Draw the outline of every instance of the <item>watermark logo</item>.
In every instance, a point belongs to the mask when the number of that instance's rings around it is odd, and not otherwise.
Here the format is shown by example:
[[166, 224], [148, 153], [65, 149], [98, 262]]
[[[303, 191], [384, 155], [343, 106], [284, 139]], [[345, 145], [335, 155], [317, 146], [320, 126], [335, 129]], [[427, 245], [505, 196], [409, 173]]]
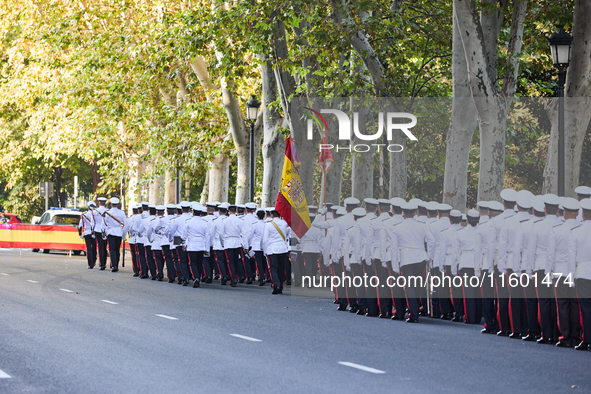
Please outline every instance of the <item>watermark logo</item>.
[[[386, 131], [386, 140], [391, 141], [393, 137], [393, 130], [400, 130], [405, 134], [407, 138], [413, 141], [418, 140], [410, 130], [413, 127], [417, 124], [417, 119], [414, 115], [409, 113], [389, 112], [385, 113], [381, 112], [378, 115], [378, 127], [376, 133], [372, 134], [364, 134], [360, 131], [359, 124], [359, 112], [353, 112], [353, 123], [345, 112], [335, 109], [321, 109], [317, 111], [311, 108], [303, 107], [312, 113], [313, 119], [308, 119], [307, 124], [307, 140], [313, 140], [313, 126], [315, 121], [321, 131], [329, 132], [328, 126], [326, 121], [322, 114], [330, 114], [336, 116], [339, 125], [338, 136], [339, 140], [351, 140], [351, 130], [357, 139], [363, 141], [378, 141]], [[357, 144], [346, 147], [336, 146], [336, 151], [345, 150], [359, 152], [367, 152], [371, 149], [370, 145], [376, 148], [378, 153], [383, 146], [390, 152], [400, 152], [404, 150], [403, 146], [399, 144]], [[324, 141], [320, 146], [320, 150], [329, 149], [335, 149], [334, 145], [326, 143], [328, 141]], [[409, 119], [411, 123], [397, 123], [401, 119]]]

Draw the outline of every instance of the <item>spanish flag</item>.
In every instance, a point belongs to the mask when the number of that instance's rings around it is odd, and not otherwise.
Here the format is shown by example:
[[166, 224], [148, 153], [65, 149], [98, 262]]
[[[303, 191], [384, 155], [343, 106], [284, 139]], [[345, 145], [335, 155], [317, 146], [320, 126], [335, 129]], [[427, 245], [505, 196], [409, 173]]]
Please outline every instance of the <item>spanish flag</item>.
[[302, 237], [308, 230], [311, 226], [309, 215], [308, 206], [299, 174], [297, 168], [299, 164], [295, 147], [295, 143], [294, 139], [288, 137], [286, 140], [286, 150], [281, 184], [276, 203], [276, 209], [285, 220], [298, 237]]

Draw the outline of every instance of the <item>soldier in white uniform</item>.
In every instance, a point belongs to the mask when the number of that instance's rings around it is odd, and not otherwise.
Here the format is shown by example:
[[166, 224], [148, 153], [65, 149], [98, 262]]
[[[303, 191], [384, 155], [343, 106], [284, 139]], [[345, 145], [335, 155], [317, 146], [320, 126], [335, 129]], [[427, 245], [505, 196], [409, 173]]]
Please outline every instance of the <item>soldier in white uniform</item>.
[[[320, 253], [320, 246], [324, 238], [324, 232], [317, 227], [311, 226], [301, 239], [301, 246], [306, 275], [312, 278], [315, 276], [318, 271], [318, 261]], [[315, 219], [316, 215], [314, 213], [310, 213], [310, 219], [312, 223]]]
[[[579, 186], [574, 190], [577, 195], [577, 200], [580, 201], [591, 197], [591, 187], [585, 186]], [[581, 208], [577, 217], [577, 222], [581, 222], [583, 221], [582, 212], [582, 208]]]
[[162, 252], [166, 263], [168, 283], [174, 283], [177, 276], [175, 265], [175, 261], [173, 257], [171, 248], [174, 248], [174, 246], [170, 241], [170, 232], [172, 223], [171, 222], [175, 217], [176, 210], [176, 206], [173, 204], [166, 204], [167, 215], [163, 217], [160, 223], [161, 226], [160, 231], [163, 236], [161, 243]]
[[206, 205], [205, 210], [202, 209], [203, 214], [202, 217], [207, 224], [209, 228], [210, 236], [210, 250], [204, 254], [204, 259], [203, 257], [206, 278], [205, 279], [205, 283], [212, 283], [215, 274], [219, 273], [219, 269], [216, 267], [215, 260], [215, 254], [213, 250], [213, 245], [214, 229], [213, 222], [215, 218], [214, 214], [216, 206], [213, 203], [209, 202]]
[[262, 240], [262, 246], [264, 254], [268, 257], [271, 277], [273, 282], [273, 290], [272, 294], [282, 294], [283, 287], [283, 283], [285, 279], [285, 261], [288, 257], [289, 251], [289, 247], [288, 243], [291, 235], [289, 226], [280, 216], [277, 210], [273, 209], [271, 213], [272, 217], [271, 221], [265, 223]]
[[257, 220], [250, 228], [248, 233], [247, 242], [245, 246], [249, 253], [253, 255], [256, 262], [258, 274], [258, 282], [259, 286], [263, 286], [267, 282], [268, 274], [268, 270], [267, 261], [262, 249], [262, 240], [265, 223], [264, 219], [265, 215], [265, 211], [262, 209], [258, 209], [256, 214]]
[[[374, 241], [373, 236], [372, 220], [376, 218], [376, 212], [378, 204], [378, 200], [371, 198], [365, 198], [364, 201], [365, 208], [363, 217], [357, 220], [357, 225], [360, 229], [360, 237], [355, 240], [356, 253], [359, 253], [358, 265], [352, 266], [352, 271], [354, 276], [363, 278], [364, 274], [370, 276], [375, 273], [372, 262], [373, 246]], [[376, 298], [374, 297], [368, 298], [368, 288], [362, 286], [356, 288], [358, 300], [358, 310], [351, 313], [356, 313], [370, 317], [379, 317], [379, 311]]]
[[[453, 278], [458, 273], [451, 270], [457, 266], [457, 255], [454, 251], [454, 244], [456, 233], [461, 227], [461, 212], [458, 210], [451, 210], [449, 216], [450, 226], [442, 231], [439, 236], [437, 243], [435, 255], [435, 260], [439, 265], [439, 271], [446, 276]], [[461, 288], [450, 287], [448, 280], [443, 280], [439, 297], [442, 319], [447, 320], [453, 320], [457, 322], [463, 321], [464, 312], [463, 309], [463, 301], [460, 296]], [[455, 318], [452, 306], [456, 313]]]
[[[178, 259], [177, 272], [181, 272], [178, 283], [184, 286], [188, 285], [191, 278], [191, 274], [189, 270], [188, 261], [188, 256], [185, 248], [183, 248], [184, 245], [182, 236], [184, 229], [185, 223], [193, 217], [191, 210], [191, 204], [185, 200], [180, 203], [181, 213], [176, 219], [172, 221], [169, 234], [169, 242], [172, 242], [177, 251]], [[177, 208], [177, 214], [178, 212], [178, 206]]]
[[151, 221], [148, 230], [147, 235], [151, 242], [151, 249], [154, 257], [157, 276], [157, 281], [162, 281], [163, 279], [164, 257], [162, 251], [162, 242], [165, 241], [165, 237], [164, 232], [165, 226], [162, 222], [164, 218], [165, 206], [159, 204], [156, 208], [156, 219]]
[[210, 244], [211, 240], [210, 227], [208, 223], [201, 217], [202, 207], [199, 203], [192, 204], [193, 212], [193, 217], [185, 222], [182, 232], [182, 237], [186, 243], [186, 251], [188, 252], [191, 269], [193, 273], [194, 279], [193, 288], [200, 287], [200, 277], [202, 272], [210, 272], [209, 268], [203, 266], [204, 262], [203, 257], [206, 252], [209, 253], [211, 245]]
[[228, 210], [230, 215], [226, 219], [222, 221], [222, 227], [220, 228], [219, 235], [223, 242], [226, 252], [228, 260], [229, 273], [231, 281], [231, 287], [236, 287], [239, 279], [241, 283], [244, 281], [244, 269], [241, 257], [243, 222], [236, 214], [236, 205], [229, 205]]
[[405, 292], [408, 300], [409, 316], [407, 322], [416, 324], [419, 320], [419, 298], [423, 288], [421, 283], [417, 282], [414, 278], [422, 276], [424, 277], [424, 273], [427, 261], [431, 259], [434, 252], [435, 240], [431, 233], [425, 225], [416, 221], [414, 218], [417, 208], [416, 204], [406, 203], [402, 205], [404, 217], [404, 221], [395, 227], [392, 233], [392, 250], [396, 251], [400, 248], [400, 256], [399, 260], [392, 264], [400, 267], [401, 274], [406, 278], [406, 283]]
[[97, 207], [93, 201], [88, 201], [88, 211], [82, 214], [78, 226], [78, 230], [79, 236], [83, 237], [85, 241], [86, 247], [86, 254], [88, 266], [88, 269], [93, 269], [95, 265], [96, 261], [96, 238], [94, 230], [96, 222], [95, 221], [95, 217], [92, 211]]
[[[435, 240], [435, 250], [441, 250], [440, 241], [439, 242], [441, 233], [451, 226], [450, 215], [452, 208], [449, 204], [443, 204], [437, 204], [438, 220], [428, 225], [429, 229]], [[448, 312], [451, 312], [449, 300], [449, 291], [435, 286], [432, 291], [432, 300], [433, 310], [431, 315], [434, 318], [452, 319], [451, 318]], [[431, 275], [434, 277], [441, 277], [444, 273], [440, 271], [443, 264], [440, 260], [440, 254], [436, 252], [430, 264]], [[435, 208], [434, 204], [430, 204], [431, 211]], [[442, 301], [445, 306], [442, 306]]]
[[140, 279], [148, 279], [148, 269], [145, 250], [146, 234], [147, 230], [144, 224], [144, 219], [149, 217], [149, 203], [143, 201], [138, 208], [138, 215], [133, 217], [133, 230], [136, 235], [136, 259], [139, 265]]
[[106, 205], [107, 199], [104, 197], [100, 197], [96, 199], [98, 203], [98, 207], [93, 213], [95, 220], [95, 226], [94, 230], [97, 243], [98, 251], [98, 258], [99, 262], [100, 270], [105, 270], [106, 266], [107, 254], [107, 242], [106, 238], [103, 238], [104, 230], [104, 226], [103, 215], [106, 210]]
[[363, 275], [362, 268], [362, 262], [367, 237], [365, 230], [360, 221], [366, 217], [366, 211], [362, 208], [355, 208], [352, 212], [354, 221], [350, 227], [345, 229], [344, 235], [341, 239], [341, 245], [338, 250], [342, 255], [343, 265], [345, 268], [345, 275], [351, 279], [351, 283], [347, 282], [345, 288], [350, 307], [349, 311], [352, 313], [358, 313], [365, 315], [365, 309], [360, 309], [358, 300], [364, 296], [363, 289], [357, 287], [352, 284], [354, 277]]
[[243, 223], [242, 242], [244, 249], [243, 253], [244, 259], [244, 263], [246, 270], [249, 274], [246, 283], [251, 285], [255, 279], [255, 276], [257, 272], [257, 267], [256, 260], [253, 252], [252, 256], [247, 252], [248, 248], [245, 246], [249, 243], [247, 239], [251, 228], [258, 220], [255, 214], [257, 206], [254, 202], [249, 202], [245, 204], [246, 213], [243, 217]]
[[557, 346], [562, 347], [573, 347], [579, 344], [581, 336], [579, 305], [576, 295], [576, 289], [571, 285], [574, 281], [574, 272], [569, 271], [569, 245], [572, 229], [579, 226], [579, 224], [576, 219], [579, 212], [580, 206], [579, 202], [573, 198], [565, 198], [562, 203], [565, 221], [561, 224], [554, 226], [551, 233], [548, 249], [548, 257], [546, 269], [547, 273], [553, 274], [557, 281], [555, 289], [556, 291], [556, 297], [558, 321], [561, 334]]
[[126, 219], [125, 225], [123, 229], [123, 239], [127, 238], [129, 234], [129, 238], [128, 242], [130, 247], [130, 251], [132, 262], [132, 267], [134, 272], [133, 276], [135, 277], [139, 276], [140, 269], [139, 268], [139, 263], [137, 257], [137, 249], [136, 245], [137, 239], [137, 235], [133, 227], [134, 221], [136, 216], [138, 216], [138, 212], [139, 206], [135, 204], [132, 208], [132, 215]]
[[[379, 199], [378, 202], [377, 216], [370, 220], [370, 241], [368, 245], [370, 249], [368, 252], [371, 260], [371, 268], [367, 267], [367, 276], [374, 275], [380, 280], [380, 283], [385, 283], [391, 271], [391, 258], [389, 258], [389, 248], [381, 242], [385, 241], [386, 235], [384, 226], [384, 222], [392, 217], [390, 216], [391, 208], [391, 202], [387, 199]], [[392, 318], [393, 295], [392, 290], [389, 286], [375, 288], [370, 286], [367, 291], [368, 312], [376, 308], [380, 318], [387, 319]]]
[[157, 280], [158, 276], [154, 254], [152, 250], [153, 239], [148, 233], [153, 221], [157, 220], [156, 213], [156, 207], [150, 203], [148, 213], [150, 214], [143, 220], [143, 224], [146, 230], [146, 235], [144, 239], [144, 247], [146, 256], [146, 260], [150, 274], [152, 280]]
[[574, 348], [577, 350], [589, 350], [591, 341], [591, 245], [591, 199], [587, 198], [580, 201], [580, 205], [582, 209], [583, 223], [572, 230], [569, 245], [569, 271], [575, 272], [575, 284], [578, 297], [582, 327], [582, 342]]
[[120, 256], [120, 250], [123, 232], [122, 228], [124, 225], [126, 218], [125, 213], [119, 209], [119, 198], [114, 197], [110, 200], [112, 208], [105, 212], [104, 220], [105, 232], [107, 236], [109, 248], [109, 254], [112, 268], [112, 272], [117, 272]]
[[[496, 334], [500, 331], [497, 316], [496, 279], [496, 273], [493, 261], [489, 259], [489, 253], [495, 253], [494, 249], [489, 249], [489, 245], [493, 242], [493, 238], [496, 238], [496, 234], [492, 230], [493, 224], [502, 213], [504, 209], [504, 205], [497, 201], [489, 201], [480, 206], [486, 205], [488, 214], [486, 216], [490, 219], [478, 225], [478, 234], [482, 249], [482, 253], [480, 267], [482, 274], [485, 278], [482, 285], [482, 312], [485, 322], [484, 327], [480, 332], [486, 334]], [[493, 275], [492, 282], [489, 275]]]
[[559, 201], [559, 197], [553, 194], [546, 194], [543, 198], [546, 215], [545, 219], [534, 223], [533, 228], [533, 232], [528, 245], [528, 264], [533, 267], [533, 272], [537, 274], [538, 303], [542, 336], [537, 343], [548, 344], [555, 344], [558, 340], [559, 336], [554, 289], [554, 284], [545, 282], [548, 253], [548, 248], [553, 227], [562, 223], [557, 216]]
[[217, 206], [218, 213], [218, 217], [212, 221], [214, 234], [212, 243], [215, 256], [216, 265], [218, 269], [221, 280], [221, 285], [226, 285], [230, 278], [228, 272], [228, 265], [227, 265], [225, 248], [224, 244], [225, 240], [222, 238], [224, 222], [228, 218], [226, 215], [229, 204], [227, 203], [222, 203]]

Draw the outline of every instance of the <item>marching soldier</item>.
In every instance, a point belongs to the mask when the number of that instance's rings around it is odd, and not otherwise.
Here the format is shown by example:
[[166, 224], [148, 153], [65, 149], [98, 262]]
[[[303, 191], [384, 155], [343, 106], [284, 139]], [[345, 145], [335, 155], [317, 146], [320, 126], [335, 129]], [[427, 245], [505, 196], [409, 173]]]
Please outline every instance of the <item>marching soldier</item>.
[[[435, 252], [432, 260], [430, 263], [431, 275], [434, 277], [441, 277], [445, 273], [440, 270], [444, 263], [439, 259], [445, 256], [444, 254], [440, 254], [436, 251], [443, 249], [440, 243], [440, 234], [451, 226], [450, 215], [452, 208], [449, 204], [442, 204], [444, 203], [435, 205], [436, 204], [430, 204], [430, 212], [437, 208], [438, 220], [429, 224], [429, 229], [435, 240]], [[444, 293], [444, 289], [440, 288], [433, 288], [432, 296], [433, 308], [432, 317], [451, 320], [450, 314], [451, 310], [449, 302], [449, 295]], [[442, 302], [441, 298], [445, 299]]]
[[193, 288], [200, 287], [200, 277], [202, 272], [210, 272], [209, 268], [204, 266], [204, 262], [203, 257], [206, 252], [209, 253], [210, 249], [211, 236], [209, 224], [200, 216], [202, 206], [197, 202], [192, 205], [194, 217], [185, 222], [182, 236], [185, 241], [191, 268], [194, 278]]
[[282, 294], [283, 287], [283, 283], [285, 279], [285, 261], [288, 257], [289, 249], [288, 241], [291, 235], [289, 227], [285, 221], [281, 218], [277, 210], [273, 209], [271, 213], [272, 217], [271, 221], [265, 224], [263, 233], [262, 246], [264, 253], [269, 258], [269, 263], [271, 278], [273, 282], [273, 290], [272, 294]]
[[[439, 269], [442, 275], [452, 278], [457, 275], [455, 268], [457, 265], [456, 255], [453, 248], [456, 233], [461, 227], [461, 212], [458, 210], [451, 210], [449, 216], [450, 226], [441, 232], [437, 244], [435, 255], [435, 260], [439, 265]], [[463, 305], [460, 306], [459, 293], [455, 287], [449, 285], [449, 280], [442, 280], [441, 292], [439, 292], [439, 299], [442, 315], [442, 319], [459, 322], [463, 321]], [[455, 318], [452, 309], [452, 305], [456, 313]]]
[[138, 214], [139, 205], [134, 205], [132, 208], [132, 215], [126, 219], [124, 228], [123, 229], [123, 239], [126, 239], [129, 234], [129, 241], [130, 251], [132, 262], [132, 268], [134, 272], [133, 276], [135, 277], [139, 276], [139, 263], [137, 259], [137, 249], [136, 245], [137, 239], [137, 235], [133, 227], [134, 222], [135, 218]]
[[110, 199], [111, 205], [111, 209], [105, 212], [104, 221], [105, 233], [108, 240], [109, 250], [109, 254], [112, 268], [112, 272], [117, 272], [120, 256], [120, 250], [123, 232], [122, 228], [126, 219], [125, 213], [119, 209], [120, 200], [116, 197]]
[[244, 259], [244, 264], [246, 268], [246, 272], [249, 272], [249, 277], [248, 275], [246, 284], [252, 284], [255, 279], [255, 275], [257, 272], [257, 266], [256, 261], [254, 257], [254, 253], [247, 253], [248, 247], [248, 235], [252, 226], [256, 223], [258, 219], [255, 215], [255, 213], [257, 206], [254, 202], [249, 202], [245, 204], [246, 213], [243, 217], [243, 226], [241, 238], [242, 238], [242, 243], [244, 247], [243, 255]]
[[572, 230], [580, 225], [576, 219], [579, 212], [580, 206], [579, 202], [573, 198], [565, 198], [562, 203], [565, 221], [561, 224], [554, 226], [551, 233], [548, 249], [548, 256], [547, 265], [545, 272], [558, 278], [555, 288], [559, 329], [561, 333], [559, 340], [556, 345], [560, 347], [574, 347], [580, 343], [580, 321], [579, 304], [576, 295], [575, 287], [572, 285], [574, 281], [574, 272], [569, 271], [569, 246]]
[[226, 285], [229, 279], [228, 270], [226, 258], [226, 254], [224, 244], [224, 239], [222, 238], [224, 222], [228, 218], [226, 214], [229, 204], [223, 203], [217, 206], [218, 214], [219, 216], [212, 222], [214, 234], [212, 243], [215, 256], [216, 265], [221, 279], [221, 285]]
[[152, 242], [151, 249], [154, 257], [157, 276], [157, 281], [162, 281], [163, 279], [164, 258], [161, 245], [164, 240], [164, 231], [165, 225], [161, 224], [164, 217], [165, 206], [159, 204], [156, 208], [156, 219], [151, 221], [148, 230], [147, 236]]
[[[384, 283], [391, 274], [391, 262], [390, 251], [386, 241], [387, 234], [384, 223], [390, 219], [391, 203], [389, 199], [378, 199], [378, 216], [371, 220], [372, 226], [372, 260], [373, 272], [382, 284]], [[386, 286], [375, 289], [373, 287], [369, 289], [370, 293], [368, 297], [368, 305], [372, 307], [371, 303], [376, 303], [378, 308], [379, 317], [385, 319], [389, 319], [393, 317], [392, 310], [393, 291], [397, 291], [400, 289], [393, 289]], [[375, 300], [371, 300], [370, 297], [375, 297]]]
[[[489, 219], [478, 225], [478, 235], [482, 249], [482, 253], [480, 266], [482, 274], [484, 278], [482, 286], [482, 312], [485, 322], [484, 327], [480, 332], [484, 334], [496, 334], [500, 331], [497, 316], [497, 304], [495, 284], [496, 284], [496, 273], [493, 261], [489, 259], [489, 254], [495, 254], [494, 238], [497, 236], [492, 227], [498, 216], [503, 212], [504, 206], [499, 202], [493, 201], [479, 203], [481, 216], [486, 206], [487, 215], [484, 215]], [[489, 279], [492, 274], [493, 280]]]
[[[243, 223], [236, 215], [236, 205], [229, 205], [228, 209], [229, 215], [226, 219], [222, 221], [222, 226], [219, 233], [220, 238], [222, 239], [228, 260], [229, 273], [231, 282], [231, 287], [236, 287], [239, 279], [241, 283], [245, 280], [244, 273], [244, 267], [242, 263], [241, 254]], [[245, 273], [250, 278], [250, 272]], [[250, 271], [250, 267], [246, 268]]]
[[153, 239], [148, 233], [153, 221], [157, 220], [156, 213], [156, 208], [154, 205], [150, 204], [148, 208], [149, 215], [142, 221], [146, 230], [146, 236], [144, 242], [144, 246], [146, 257], [147, 264], [150, 272], [151, 280], [156, 280], [158, 278], [154, 253], [152, 250]]
[[587, 198], [580, 201], [583, 221], [581, 225], [572, 229], [569, 244], [569, 271], [575, 272], [575, 284], [579, 302], [580, 314], [580, 318], [582, 325], [582, 341], [574, 348], [577, 350], [590, 350], [591, 337], [591, 245], [589, 233], [591, 235], [591, 199]]
[[96, 224], [94, 215], [93, 210], [97, 207], [93, 201], [88, 201], [88, 211], [81, 215], [80, 221], [78, 225], [78, 230], [79, 236], [84, 238], [86, 246], [86, 254], [88, 265], [88, 269], [93, 269], [95, 265], [96, 261], [96, 239], [94, 229]]
[[[363, 277], [365, 275], [370, 276], [376, 274], [372, 263], [374, 254], [374, 230], [372, 226], [373, 222], [377, 217], [376, 213], [379, 202], [373, 198], [364, 198], [365, 210], [365, 214], [362, 218], [358, 219], [357, 224], [363, 237], [358, 239], [361, 244], [356, 247], [361, 248], [359, 264], [356, 268], [357, 272], [354, 271], [355, 276]], [[357, 288], [358, 298], [358, 304], [359, 310], [356, 312], [361, 315], [365, 315], [369, 317], [379, 317], [380, 313], [377, 302], [377, 295], [370, 291], [369, 287], [362, 286]]]
[[[591, 198], [591, 187], [585, 186], [579, 186], [574, 190], [577, 195], [577, 199], [578, 201], [582, 201], [584, 199]], [[582, 213], [583, 209], [581, 208], [577, 217], [577, 222], [582, 222], [583, 218]]]
[[[177, 273], [180, 273], [179, 279], [178, 283], [183, 286], [187, 286], [191, 278], [188, 263], [188, 256], [186, 251], [186, 247], [184, 248], [182, 235], [187, 220], [191, 219], [193, 215], [191, 212], [191, 204], [186, 201], [182, 201], [179, 205], [182, 213], [171, 223], [169, 235], [169, 242], [172, 242], [177, 251], [178, 259]], [[178, 212], [178, 206], [177, 208], [177, 214]]]
[[166, 204], [167, 215], [162, 218], [160, 222], [160, 226], [159, 230], [162, 234], [161, 246], [163, 255], [166, 263], [168, 283], [174, 283], [177, 276], [175, 265], [175, 261], [173, 255], [172, 250], [174, 246], [170, 241], [170, 232], [172, 224], [172, 220], [176, 217], [176, 206], [173, 204]]
[[107, 251], [107, 243], [106, 239], [101, 236], [104, 232], [105, 228], [104, 227], [103, 215], [106, 210], [106, 205], [107, 199], [104, 197], [97, 197], [98, 207], [93, 213], [95, 220], [95, 225], [94, 229], [95, 233], [100, 235], [96, 239], [98, 250], [98, 258], [101, 271], [106, 269]]
[[268, 270], [267, 261], [262, 248], [262, 240], [265, 223], [265, 211], [262, 209], [258, 209], [256, 214], [257, 218], [257, 222], [253, 224], [250, 228], [247, 239], [247, 242], [245, 246], [249, 252], [254, 256], [257, 265], [258, 277], [258, 282], [259, 286], [264, 286], [265, 283], [268, 276]]
[[[315, 276], [318, 270], [318, 260], [320, 253], [320, 246], [324, 237], [324, 232], [317, 227], [311, 226], [301, 239], [301, 244], [302, 252], [306, 275], [312, 278]], [[310, 221], [313, 222], [316, 216], [314, 213], [310, 213]]]

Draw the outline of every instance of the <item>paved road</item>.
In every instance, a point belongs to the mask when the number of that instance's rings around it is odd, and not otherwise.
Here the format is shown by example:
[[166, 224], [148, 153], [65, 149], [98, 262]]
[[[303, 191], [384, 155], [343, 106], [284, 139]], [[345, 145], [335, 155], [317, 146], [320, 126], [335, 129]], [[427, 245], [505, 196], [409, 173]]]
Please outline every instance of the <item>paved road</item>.
[[591, 352], [582, 352], [479, 334], [479, 327], [422, 318], [418, 325], [340, 313], [329, 300], [296, 298], [285, 295], [272, 295], [269, 287], [239, 285], [236, 289], [214, 283], [198, 289], [134, 278], [128, 266], [118, 273], [86, 269], [85, 258], [55, 253], [47, 255], [0, 248], [0, 393], [28, 392], [39, 393], [96, 393], [115, 392], [138, 393], [205, 392], [401, 392], [573, 392], [572, 385], [582, 392], [591, 392]]

